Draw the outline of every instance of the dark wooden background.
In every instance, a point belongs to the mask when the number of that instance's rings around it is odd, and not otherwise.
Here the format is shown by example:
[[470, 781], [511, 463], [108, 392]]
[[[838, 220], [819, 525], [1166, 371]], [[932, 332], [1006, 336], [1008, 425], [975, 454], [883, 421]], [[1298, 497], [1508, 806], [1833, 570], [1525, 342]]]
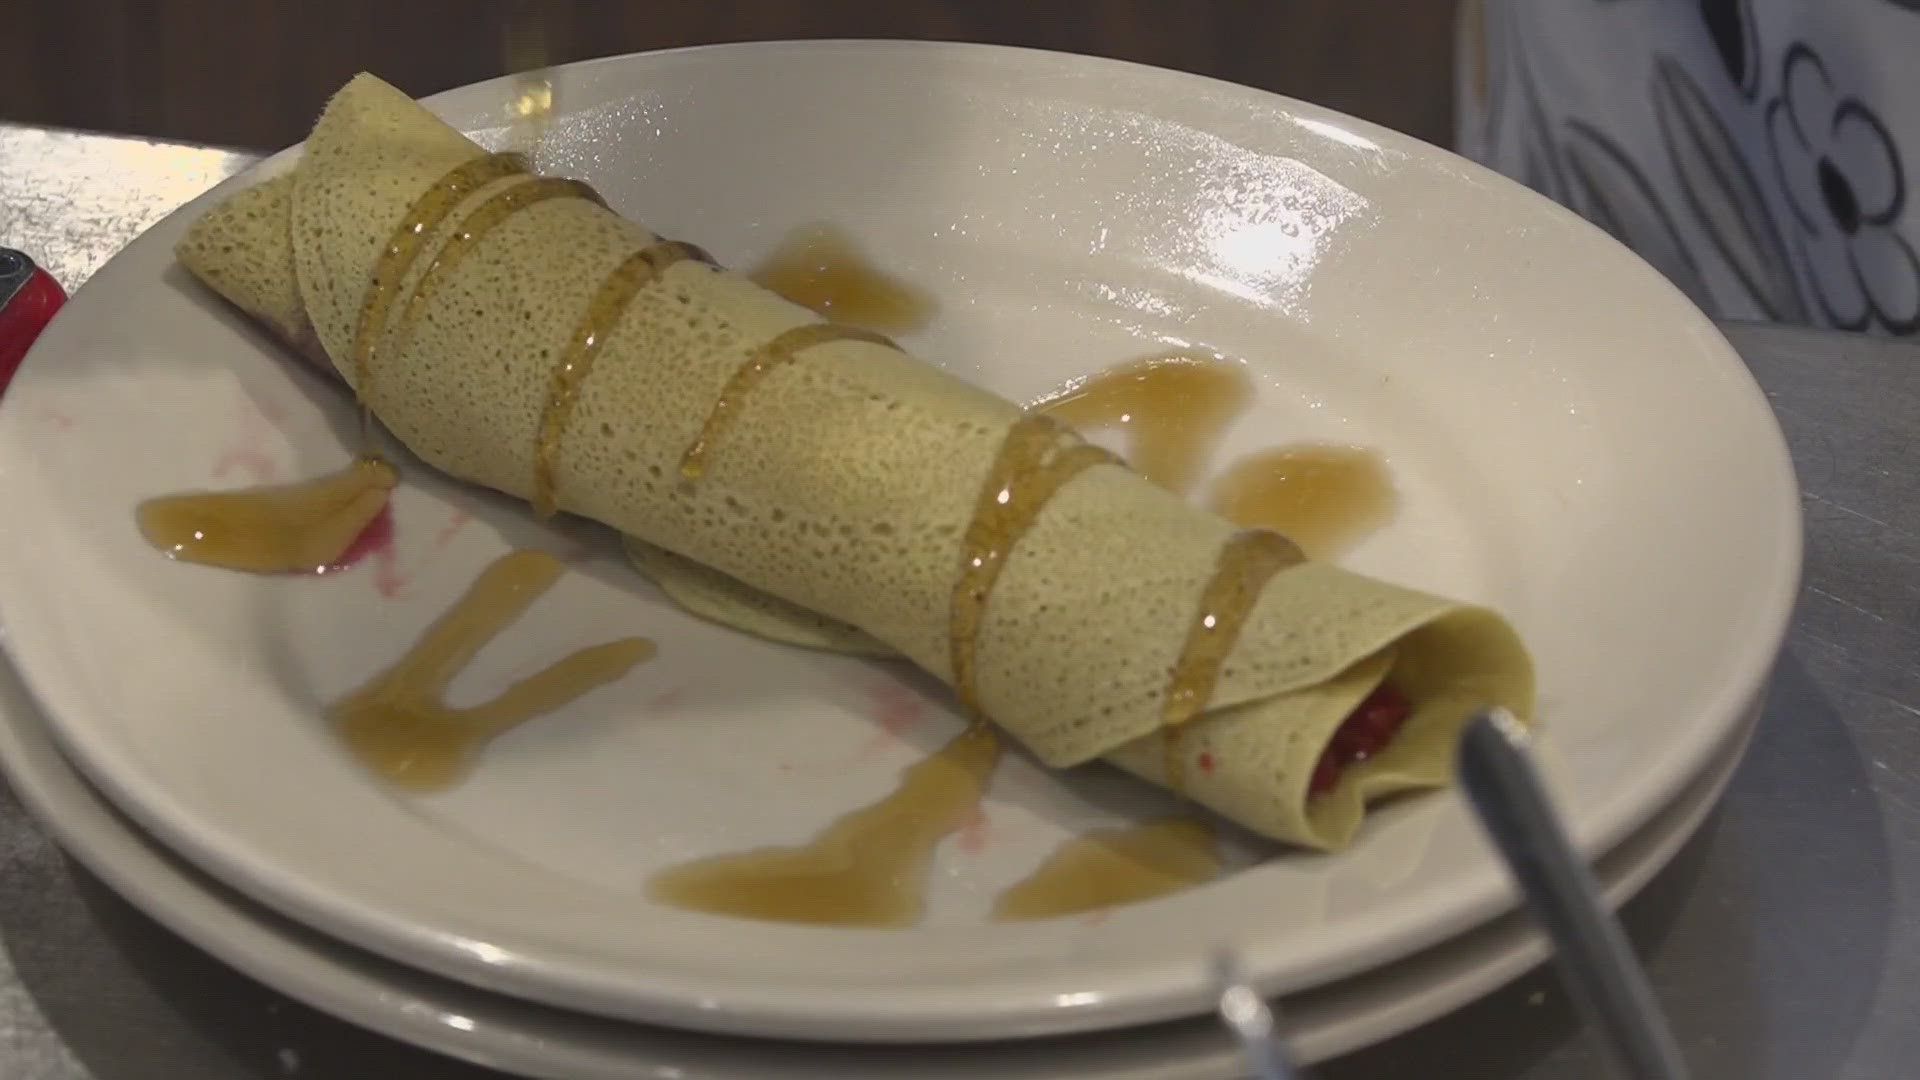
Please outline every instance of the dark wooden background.
[[371, 70], [418, 96], [500, 73], [505, 65], [501, 27], [509, 12], [529, 5], [546, 9], [558, 60], [691, 44], [768, 38], [895, 37], [985, 41], [1100, 54], [1198, 72], [1305, 98], [1445, 144], [1449, 129], [1452, 0], [0, 0], [0, 119], [189, 139], [267, 149], [298, 141], [327, 95], [358, 70]]

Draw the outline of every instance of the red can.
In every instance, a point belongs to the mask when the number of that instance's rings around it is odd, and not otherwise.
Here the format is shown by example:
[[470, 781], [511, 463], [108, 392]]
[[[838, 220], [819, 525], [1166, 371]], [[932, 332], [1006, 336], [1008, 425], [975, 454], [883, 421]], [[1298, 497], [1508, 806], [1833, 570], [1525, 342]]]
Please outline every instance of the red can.
[[65, 301], [66, 295], [58, 283], [22, 252], [0, 246], [0, 394], [3, 394], [30, 346]]

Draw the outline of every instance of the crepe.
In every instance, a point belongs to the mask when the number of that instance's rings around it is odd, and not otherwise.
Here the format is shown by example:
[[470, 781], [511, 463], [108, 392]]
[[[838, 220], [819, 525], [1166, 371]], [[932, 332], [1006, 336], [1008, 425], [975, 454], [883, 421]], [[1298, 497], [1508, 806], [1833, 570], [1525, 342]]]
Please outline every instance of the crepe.
[[[1020, 407], [909, 356], [873, 334], [833, 331], [814, 314], [608, 210], [585, 191], [508, 168], [389, 85], [363, 74], [331, 101], [291, 171], [215, 205], [178, 246], [180, 261], [212, 288], [339, 373], [383, 424], [423, 461], [463, 479], [602, 522], [636, 539], [652, 575], [692, 609], [777, 636], [801, 625], [813, 646], [894, 651], [959, 688], [963, 700], [1056, 769], [1104, 759], [1276, 839], [1326, 849], [1347, 843], [1372, 799], [1446, 782], [1454, 735], [1472, 709], [1497, 704], [1525, 717], [1533, 705], [1530, 660], [1513, 630], [1496, 614], [1313, 562], [1283, 566], [1249, 590], [1243, 624], [1190, 710], [1173, 709], [1224, 554], [1246, 545], [1239, 531], [1060, 432], [1046, 433]], [[1414, 701], [1415, 711], [1393, 746], [1347, 771], [1334, 791], [1308, 798], [1312, 771], [1340, 723], [1387, 677]], [[1020, 441], [1039, 437], [1038, 474], [1070, 460], [1023, 529], [1002, 534], [977, 604], [961, 597], [994, 503], [991, 481]]]
[[774, 642], [859, 656], [882, 657], [895, 655], [892, 649], [857, 628], [806, 609], [768, 593], [750, 587], [711, 568], [630, 535], [622, 538], [626, 553], [635, 568], [657, 585], [667, 596], [692, 614]]

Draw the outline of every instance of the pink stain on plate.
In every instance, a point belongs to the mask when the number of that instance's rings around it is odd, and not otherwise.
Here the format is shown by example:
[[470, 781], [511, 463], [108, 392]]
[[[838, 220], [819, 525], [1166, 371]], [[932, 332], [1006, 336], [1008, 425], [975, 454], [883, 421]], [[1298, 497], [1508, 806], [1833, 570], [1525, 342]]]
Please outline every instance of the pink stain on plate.
[[395, 550], [396, 530], [390, 501], [362, 531], [349, 546], [327, 569], [329, 573], [347, 569], [369, 561], [373, 563], [376, 589], [386, 598], [396, 597], [404, 585], [397, 572]]
[[435, 553], [445, 550], [459, 534], [472, 520], [472, 514], [463, 510], [454, 510], [434, 538], [433, 549]]
[[216, 459], [212, 472], [213, 478], [217, 480], [226, 480], [237, 471], [243, 473], [253, 482], [263, 484], [273, 482], [278, 476], [278, 467], [268, 454], [256, 447], [243, 445], [226, 451]]
[[395, 536], [394, 522], [390, 502], [375, 516], [328, 570], [340, 570], [356, 565], [371, 557], [377, 559], [385, 552], [392, 552]]
[[961, 852], [969, 856], [979, 856], [985, 853], [991, 842], [991, 831], [990, 820], [982, 807], [975, 807], [960, 829], [956, 842]]
[[373, 546], [371, 550], [376, 591], [385, 599], [395, 599], [401, 596], [409, 582], [399, 565], [397, 552], [390, 530], [386, 540]]
[[[420, 560], [418, 565], [410, 569], [401, 566], [396, 546], [390, 508], [382, 510], [382, 517], [386, 522], [385, 530], [369, 548], [374, 565], [374, 586], [384, 599], [396, 599], [403, 595], [415, 574], [435, 557], [442, 553], [472, 520], [471, 514], [463, 510], [452, 511], [435, 536], [426, 557]], [[370, 525], [369, 534], [375, 530]]]
[[278, 478], [278, 466], [266, 449], [266, 438], [274, 429], [273, 417], [263, 410], [276, 409], [283, 418], [285, 413], [276, 406], [259, 404], [243, 387], [237, 387], [239, 399], [236, 415], [237, 433], [232, 444], [215, 459], [212, 478], [223, 481], [238, 471], [257, 484], [271, 483]]
[[650, 713], [664, 713], [673, 711], [684, 701], [687, 691], [686, 686], [678, 686], [667, 690], [655, 696], [645, 706], [645, 710]]
[[1113, 908], [1100, 908], [1086, 912], [1079, 916], [1079, 921], [1084, 925], [1092, 927], [1102, 925], [1110, 919], [1113, 913]]
[[72, 429], [75, 422], [72, 416], [62, 411], [51, 408], [42, 409], [38, 417], [49, 427], [56, 432], [64, 432]]
[[880, 729], [861, 749], [860, 758], [866, 759], [899, 743], [903, 737], [927, 717], [928, 709], [925, 699], [912, 689], [893, 681], [875, 681], [865, 686], [871, 717]]

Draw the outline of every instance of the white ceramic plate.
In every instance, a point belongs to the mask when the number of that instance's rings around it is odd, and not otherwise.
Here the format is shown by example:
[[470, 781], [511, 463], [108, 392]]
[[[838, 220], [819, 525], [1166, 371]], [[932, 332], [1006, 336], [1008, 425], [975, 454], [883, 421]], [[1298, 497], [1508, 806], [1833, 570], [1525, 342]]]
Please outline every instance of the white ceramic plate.
[[[1218, 942], [1240, 946], [1267, 989], [1293, 992], [1400, 957], [1493, 916], [1511, 903], [1507, 882], [1457, 799], [1441, 795], [1396, 807], [1338, 858], [1277, 857], [1208, 887], [1092, 919], [998, 926], [980, 920], [989, 899], [1077, 829], [1165, 809], [1147, 790], [1109, 775], [1058, 778], [1017, 760], [994, 781], [985, 842], [944, 850], [929, 924], [906, 932], [842, 931], [731, 921], [651, 905], [639, 890], [650, 871], [691, 856], [797, 840], [889, 787], [901, 768], [958, 728], [938, 696], [886, 669], [764, 645], [682, 616], [625, 569], [598, 531], [543, 531], [523, 509], [411, 468], [397, 503], [404, 591], [384, 599], [371, 572], [322, 581], [267, 581], [164, 563], [140, 542], [131, 515], [140, 498], [222, 481], [221, 465], [307, 475], [347, 460], [350, 406], [186, 279], [169, 256], [195, 205], [135, 242], [82, 290], [34, 349], [0, 416], [0, 603], [23, 676], [48, 705], [60, 738], [100, 787], [171, 846], [254, 897], [353, 943], [480, 986], [619, 1017], [729, 1032], [855, 1040], [980, 1039], [1129, 1025], [1206, 1008], [1204, 956]], [[1538, 658], [1547, 746], [1576, 839], [1595, 855], [1641, 824], [1696, 774], [1756, 692], [1782, 635], [1798, 571], [1798, 504], [1783, 441], [1761, 395], [1715, 328], [1639, 260], [1570, 214], [1455, 157], [1328, 111], [1204, 79], [1081, 57], [940, 44], [812, 43], [705, 49], [587, 63], [564, 71], [550, 167], [593, 181], [617, 207], [740, 265], [769, 250], [788, 228], [822, 219], [847, 225], [882, 263], [941, 297], [938, 324], [908, 342], [926, 358], [1019, 399], [1169, 342], [1195, 341], [1248, 359], [1263, 392], [1226, 451], [1315, 437], [1365, 443], [1385, 454], [1403, 494], [1401, 515], [1351, 558], [1356, 568], [1504, 609]], [[500, 742], [474, 780], [444, 797], [401, 799], [349, 763], [318, 720], [323, 706], [385, 665], [508, 545], [576, 549], [581, 567], [455, 686], [469, 701], [571, 647], [639, 631], [659, 640], [661, 657], [626, 680]], [[503, 87], [482, 84], [432, 102], [470, 131], [495, 121]], [[894, 739], [876, 737], [875, 710], [895, 709], [905, 684], [922, 718]]]
[[[307, 1004], [398, 1039], [492, 1068], [557, 1080], [626, 1080], [640, 1076], [694, 1080], [842, 1080], [847, 1076], [878, 1075], [934, 1080], [1091, 1080], [1152, 1077], [1156, 1080], [1225, 1080], [1242, 1075], [1239, 1059], [1212, 1018], [1178, 1021], [1114, 1032], [975, 1046], [888, 1048], [831, 1047], [692, 1034], [559, 1011], [446, 981], [352, 948], [251, 903], [139, 832], [67, 764], [5, 661], [0, 661], [0, 763], [13, 787], [67, 849], [134, 904], [241, 971]], [[1289, 1026], [1290, 1046], [1305, 1063], [1317, 1062], [1399, 1034], [1500, 986], [1546, 956], [1545, 944], [1516, 913], [1378, 970], [1289, 998], [1278, 1005]], [[1596, 864], [1596, 873], [1608, 902], [1617, 906], [1639, 890], [1701, 824], [1735, 769], [1753, 728], [1757, 708], [1674, 802]]]

